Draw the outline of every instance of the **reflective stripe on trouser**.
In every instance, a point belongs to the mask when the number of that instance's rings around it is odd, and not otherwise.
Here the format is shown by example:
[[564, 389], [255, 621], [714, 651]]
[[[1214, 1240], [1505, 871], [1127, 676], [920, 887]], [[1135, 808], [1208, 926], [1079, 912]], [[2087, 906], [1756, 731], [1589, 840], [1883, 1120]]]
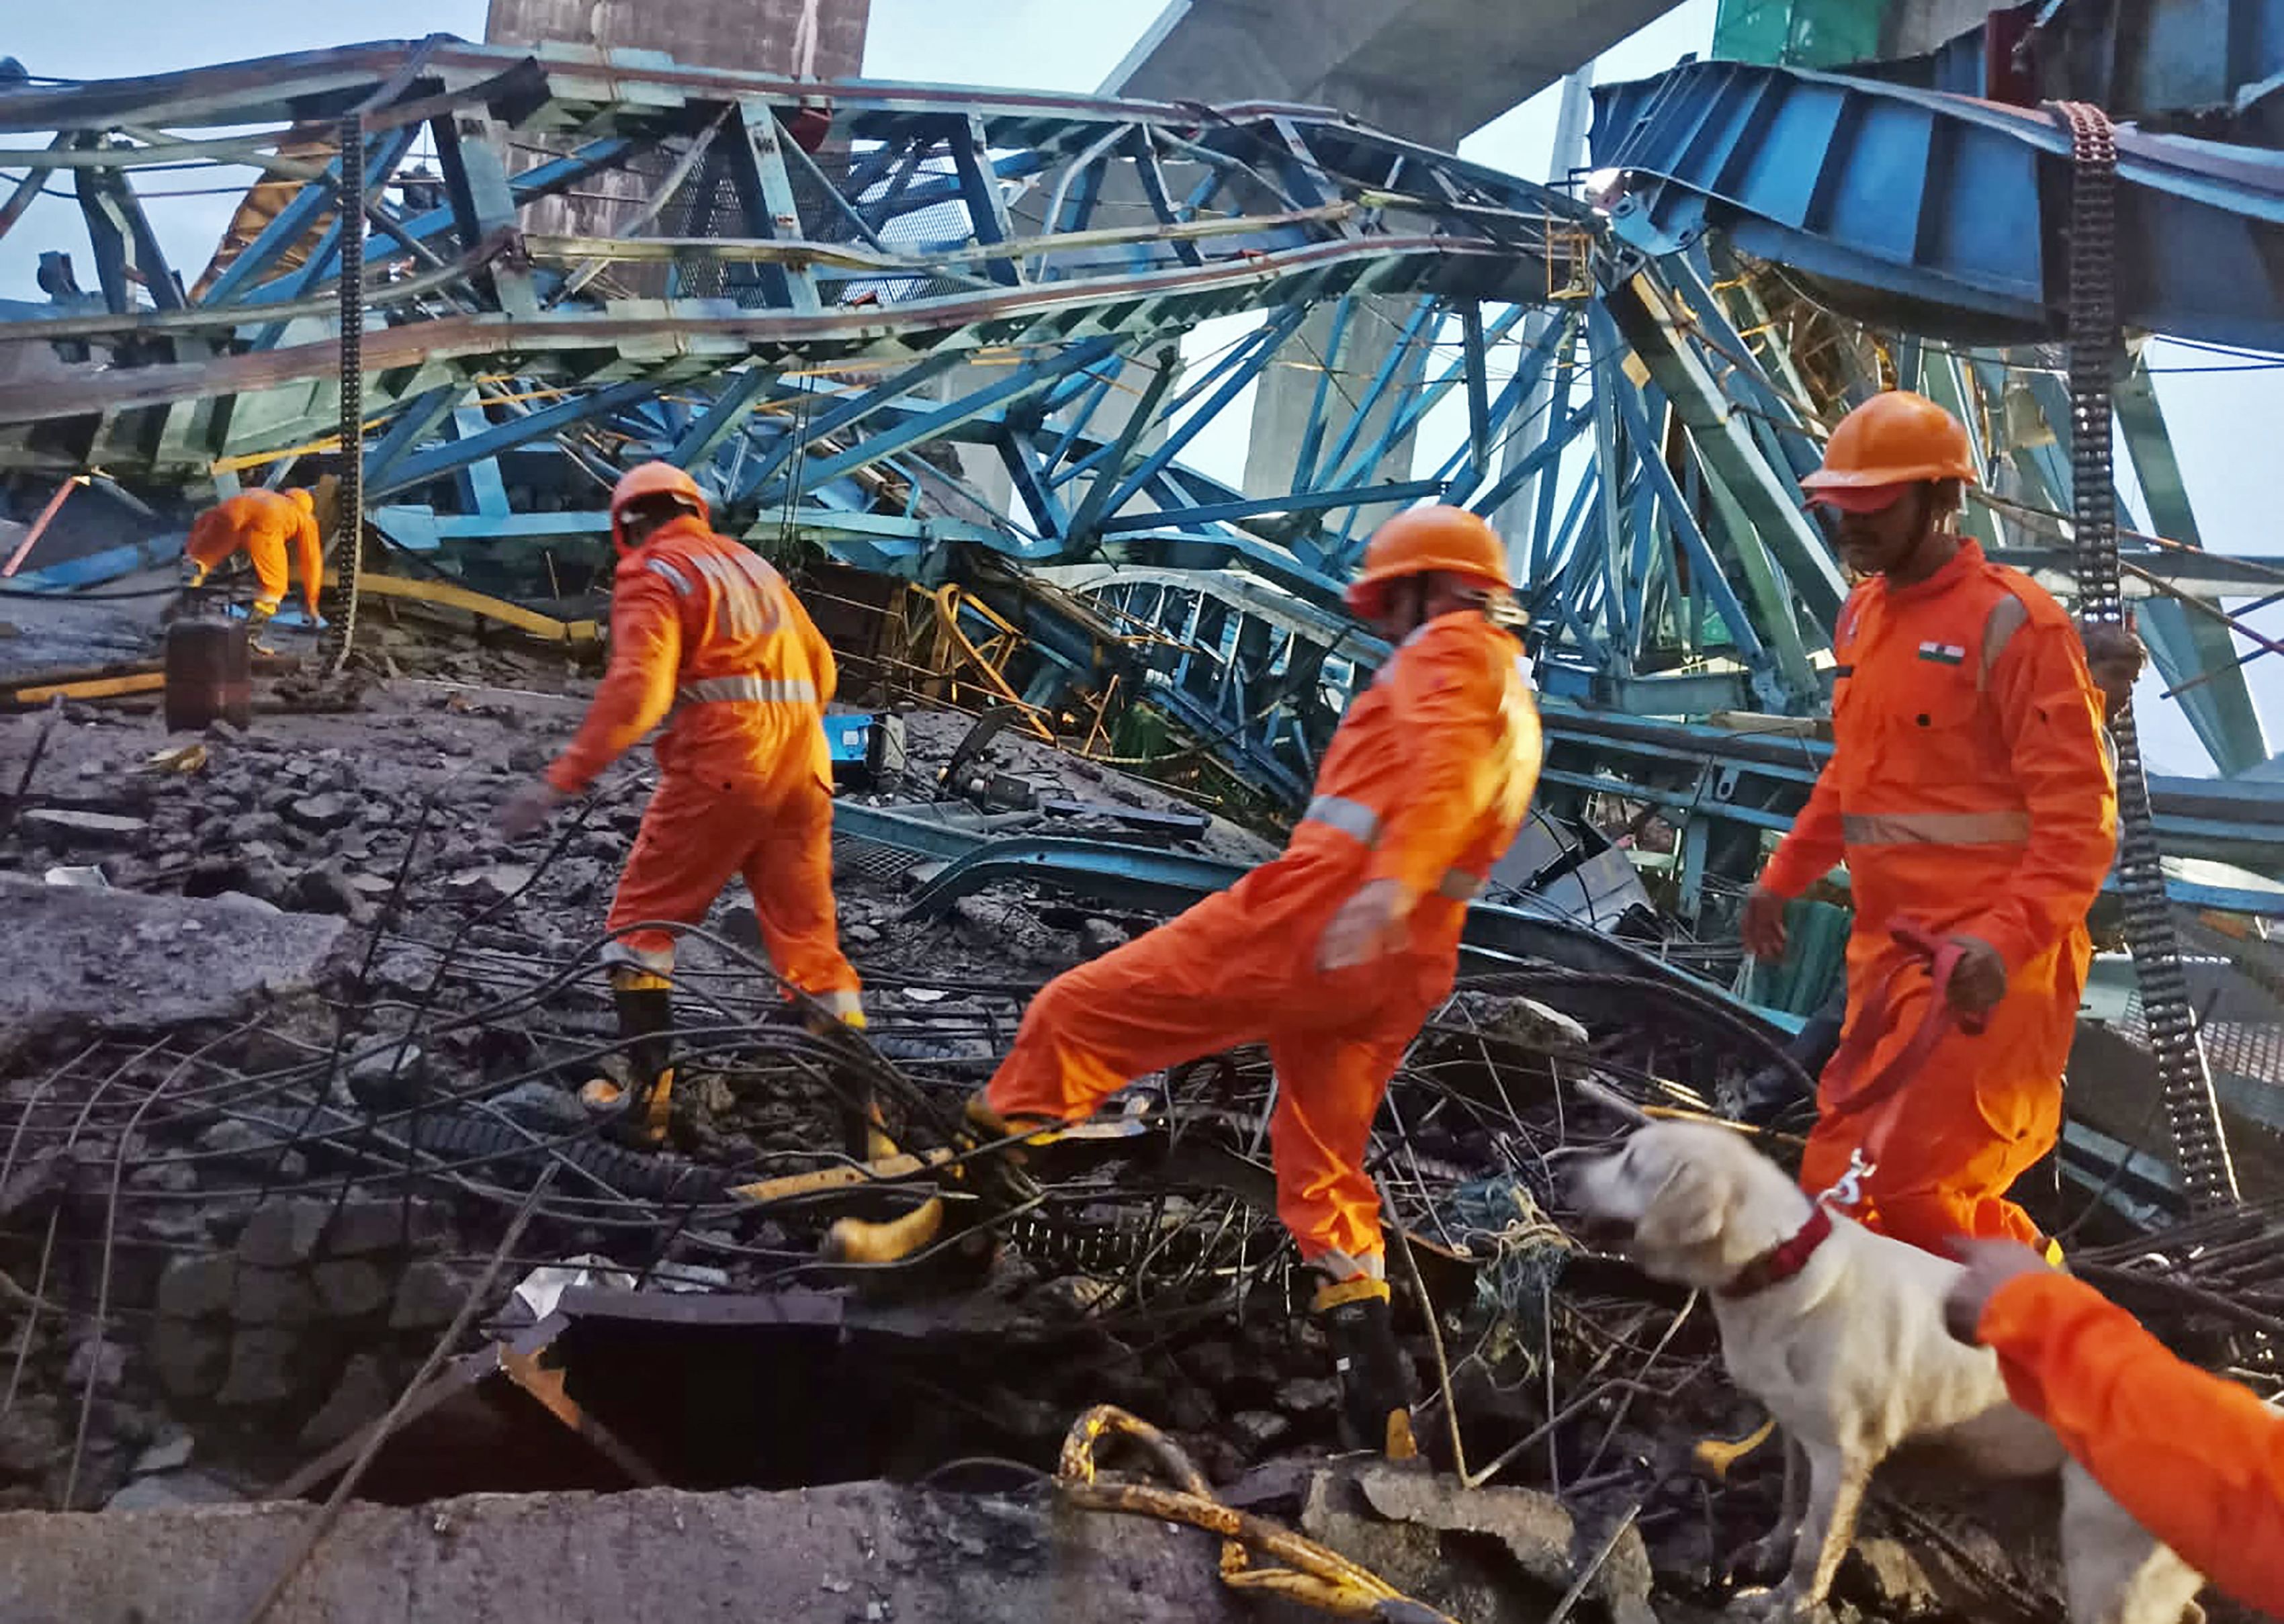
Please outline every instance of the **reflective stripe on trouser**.
[[[810, 995], [857, 990], [860, 980], [840, 949], [831, 877], [831, 801], [803, 758], [788, 760], [778, 781], [724, 779], [698, 770], [664, 776], [648, 807], [607, 919], [614, 932], [647, 921], [700, 923], [732, 876], [744, 877], [770, 959], [785, 980]], [[607, 957], [665, 972], [675, 964], [675, 935], [661, 930], [630, 930], [615, 941]]]
[[2016, 808], [1971, 812], [1854, 813], [1842, 815], [1842, 839], [1850, 846], [1882, 845], [1944, 845], [1965, 846], [2027, 842], [2032, 831], [2029, 812]]
[[1251, 1042], [1266, 1042], [1279, 1085], [1271, 1126], [1279, 1214], [1306, 1261], [1319, 1267], [1340, 1253], [1349, 1273], [1377, 1271], [1383, 1249], [1377, 1191], [1363, 1164], [1372, 1123], [1391, 1074], [1420, 1025], [1451, 986], [1459, 919], [1453, 914], [1447, 938], [1420, 950], [1329, 974], [1316, 971], [1313, 954], [1326, 921], [1359, 883], [1355, 858], [1318, 852], [1288, 853], [1157, 929], [1052, 981], [1030, 1003], [1013, 1049], [987, 1089], [987, 1104], [1004, 1118], [1083, 1119], [1127, 1082], [1169, 1066]]
[[729, 675], [700, 679], [680, 685], [677, 697], [682, 703], [745, 702], [817, 704], [817, 699], [815, 685], [808, 681], [769, 679], [755, 675]]
[[[1320, 824], [1354, 838], [1369, 848], [1376, 847], [1383, 822], [1378, 814], [1358, 801], [1338, 796], [1320, 795], [1314, 798], [1304, 813], [1302, 821]], [[1485, 887], [1485, 878], [1455, 867], [1446, 871], [1436, 886], [1436, 894], [1452, 901], [1469, 902]]]
[[[1820, 1115], [1803, 1153], [1800, 1183], [1811, 1193], [1829, 1188], [1846, 1171], [1852, 1151], [1883, 1109], [1895, 1113], [1858, 1218], [1882, 1233], [1944, 1256], [1954, 1237], [2014, 1238], [2036, 1246], [2042, 1237], [2034, 1221], [2005, 1196], [2015, 1181], [2053, 1146], [2060, 1129], [2062, 1072], [2068, 1058], [2084, 977], [2083, 930], [2010, 974], [2009, 989], [1980, 1037], [1952, 1031], [1888, 1106], [1834, 1119], [1828, 1107], [1881, 1071], [1911, 1041], [1926, 1012], [1932, 985], [1925, 974], [1904, 973], [1889, 995], [1886, 1028], [1857, 1076], [1841, 1077], [1828, 1066], [1819, 1088]], [[1886, 956], [1860, 962], [1850, 955], [1849, 1029], [1863, 1016], [1860, 1000], [1886, 980], [1892, 964]]]

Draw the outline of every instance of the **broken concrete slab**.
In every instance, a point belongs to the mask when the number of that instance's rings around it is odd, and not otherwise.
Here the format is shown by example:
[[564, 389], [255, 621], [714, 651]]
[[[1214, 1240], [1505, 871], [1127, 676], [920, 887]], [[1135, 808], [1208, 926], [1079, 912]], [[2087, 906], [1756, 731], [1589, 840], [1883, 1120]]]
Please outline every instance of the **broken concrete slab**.
[[330, 1448], [384, 1417], [396, 1395], [378, 1360], [371, 1355], [359, 1355], [350, 1361], [332, 1393], [303, 1427], [297, 1442], [302, 1449], [314, 1452]]
[[199, 1505], [224, 1504], [239, 1501], [242, 1497], [223, 1480], [194, 1469], [142, 1476], [118, 1490], [105, 1503], [106, 1513], [142, 1511]]
[[363, 1317], [389, 1305], [392, 1295], [391, 1283], [377, 1265], [360, 1260], [336, 1260], [317, 1265], [310, 1273], [319, 1311], [331, 1319], [352, 1319]]
[[1512, 1581], [1502, 1586], [1490, 1565], [1469, 1550], [1448, 1551], [1435, 1530], [1412, 1524], [1384, 1520], [1370, 1508], [1348, 1472], [1329, 1470], [1318, 1472], [1310, 1483], [1300, 1519], [1301, 1532], [1370, 1570], [1404, 1593], [1472, 1624], [1534, 1624], [1544, 1618], [1551, 1590], [1525, 1598]]
[[329, 792], [311, 796], [293, 799], [283, 807], [283, 816], [287, 821], [311, 832], [322, 832], [339, 828], [351, 821], [356, 815], [357, 804], [344, 795]]
[[[1278, 1624], [1309, 1614], [1240, 1602], [1220, 1584], [1211, 1536], [1146, 1519], [862, 1483], [785, 1493], [700, 1494], [659, 1489], [611, 1495], [483, 1495], [401, 1508], [353, 1503], [300, 1572], [275, 1616], [337, 1624], [401, 1624], [407, 1619], [456, 1619], [466, 1624], [623, 1624], [628, 1619], [770, 1619], [773, 1624], [844, 1624], [872, 1618], [899, 1624], [1030, 1624], [1040, 1619], [1086, 1619], [1090, 1624]], [[179, 1624], [239, 1624], [290, 1557], [318, 1511], [307, 1503], [175, 1506], [136, 1512], [0, 1514], [0, 1585], [12, 1624], [53, 1624], [145, 1616]]]
[[0, 875], [0, 910], [12, 927], [0, 940], [0, 1042], [44, 1029], [87, 1026], [136, 1029], [236, 1016], [257, 1001], [314, 986], [342, 944], [348, 926], [342, 918], [278, 914], [231, 897], [195, 899], [43, 885]]
[[226, 1253], [171, 1259], [158, 1284], [157, 1311], [163, 1316], [195, 1319], [220, 1315], [229, 1307], [235, 1294], [236, 1258]]
[[474, 1277], [473, 1273], [434, 1260], [419, 1260], [407, 1268], [399, 1282], [388, 1323], [395, 1331], [434, 1329], [449, 1324], [460, 1310]]
[[228, 1372], [214, 1401], [226, 1409], [260, 1408], [283, 1403], [306, 1394], [312, 1385], [316, 1364], [306, 1339], [300, 1330], [255, 1324], [239, 1331], [231, 1341]]
[[207, 1328], [189, 1321], [164, 1319], [155, 1322], [150, 1343], [150, 1358], [163, 1390], [176, 1400], [195, 1401], [211, 1397], [223, 1386], [230, 1363], [231, 1341], [223, 1331]]
[[241, 1267], [236, 1272], [236, 1287], [231, 1316], [239, 1324], [272, 1324], [288, 1327], [306, 1324], [317, 1315], [317, 1297], [309, 1281], [300, 1274], [290, 1270]]
[[240, 1233], [236, 1250], [239, 1260], [259, 1269], [286, 1269], [310, 1260], [332, 1214], [329, 1204], [317, 1199], [296, 1198], [272, 1201], [257, 1207]]
[[[1395, 1521], [1438, 1533], [1486, 1534], [1501, 1542], [1525, 1575], [1550, 1588], [1564, 1590], [1598, 1554], [1609, 1535], [1578, 1527], [1568, 1507], [1553, 1495], [1523, 1488], [1491, 1487], [1467, 1489], [1454, 1480], [1384, 1464], [1359, 1468], [1353, 1476], [1357, 1487], [1373, 1512]], [[1585, 1593], [1601, 1601], [1614, 1624], [1657, 1624], [1648, 1599], [1653, 1581], [1647, 1553], [1639, 1531], [1627, 1526], [1596, 1570]]]
[[25, 810], [19, 820], [27, 834], [56, 846], [125, 847], [134, 844], [148, 827], [147, 820], [135, 816], [59, 808], [36, 808]]

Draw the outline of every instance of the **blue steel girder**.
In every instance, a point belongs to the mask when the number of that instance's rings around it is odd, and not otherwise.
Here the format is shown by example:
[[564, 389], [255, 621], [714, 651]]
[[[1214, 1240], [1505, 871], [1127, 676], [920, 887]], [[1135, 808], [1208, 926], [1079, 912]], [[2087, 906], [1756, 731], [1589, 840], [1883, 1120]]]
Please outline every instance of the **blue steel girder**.
[[[2065, 277], [2047, 259], [2069, 203], [2069, 136], [2045, 113], [1861, 80], [1731, 62], [1697, 62], [1648, 81], [1597, 88], [1593, 146], [1596, 165], [1623, 172], [1623, 193], [1610, 201], [1612, 226], [1622, 240], [1650, 255], [1686, 251], [1716, 228], [1733, 248], [1819, 279], [1827, 301], [1868, 322], [1951, 340], [2027, 342], [2061, 336]], [[2128, 127], [2117, 130], [2116, 308], [2126, 327], [2284, 351], [2284, 152], [2142, 134]]]
[[[1155, 593], [1187, 607], [1178, 673], [1146, 662], [1170, 711], [1279, 794], [1306, 782], [1343, 685], [1368, 666], [1338, 600], [1374, 510], [1437, 495], [1508, 520], [1549, 687], [1675, 713], [1756, 704], [1812, 711], [1838, 579], [1791, 486], [1813, 442], [1688, 261], [1617, 259], [1596, 215], [1566, 197], [1309, 108], [1261, 103], [1217, 108], [920, 86], [809, 83], [669, 63], [445, 44], [420, 52], [370, 45], [113, 84], [0, 90], [0, 132], [239, 129], [332, 118], [366, 101], [375, 225], [366, 250], [368, 476], [391, 535], [513, 558], [548, 542], [594, 546], [607, 527], [559, 499], [642, 456], [670, 457], [707, 483], [724, 528], [762, 539], [802, 535], [850, 562], [930, 582], [962, 577], [968, 562], [1225, 574], [1211, 591]], [[0, 470], [102, 463], [115, 473], [180, 480], [322, 440], [334, 406], [332, 183], [310, 178], [191, 308], [54, 309], [0, 323], [0, 343], [81, 342], [104, 363], [0, 391]], [[1185, 462], [1226, 435], [1268, 367], [1307, 367], [1318, 377], [1288, 478], [1242, 491]], [[954, 441], [1005, 472], [1014, 502], [974, 489], [924, 453]], [[1258, 324], [1216, 362], [1182, 360], [1185, 334], [1231, 316]], [[645, 200], [618, 215], [560, 194], [601, 176]], [[579, 465], [568, 480], [530, 485], [536, 461], [559, 454]]]

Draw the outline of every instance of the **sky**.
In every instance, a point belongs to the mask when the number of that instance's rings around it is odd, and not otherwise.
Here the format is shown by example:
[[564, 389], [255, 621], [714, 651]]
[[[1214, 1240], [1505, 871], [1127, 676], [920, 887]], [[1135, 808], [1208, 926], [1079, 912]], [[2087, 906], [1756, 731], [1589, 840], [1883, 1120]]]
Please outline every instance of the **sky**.
[[[0, 46], [37, 76], [116, 77], [370, 39], [415, 37], [436, 31], [482, 38], [484, 0], [340, 0], [316, 8], [297, 0], [98, 0], [86, 11], [63, 4], [13, 5]], [[865, 72], [872, 77], [1088, 92], [1095, 91], [1157, 14], [1162, 0], [873, 0]], [[2273, 539], [2271, 427], [2276, 418], [2278, 376], [2264, 366], [2237, 376], [2178, 371], [2160, 375], [2157, 387], [2206, 545], [2218, 551], [2284, 554]], [[1603, 57], [1595, 70], [1603, 82], [1648, 76], [1708, 46], [1716, 0], [1689, 0]], [[1547, 177], [1558, 96], [1550, 89], [1463, 141], [1462, 155], [1536, 180]], [[39, 246], [83, 243], [70, 202], [43, 198], [0, 244], [0, 298], [38, 298], [31, 277]], [[2153, 672], [2137, 697], [2145, 752], [2155, 771], [2208, 774], [2212, 766]], [[186, 197], [152, 206], [154, 223], [183, 264], [199, 263], [229, 211], [229, 198]], [[2275, 747], [2284, 748], [2284, 656], [2248, 668]], [[2160, 346], [2152, 366], [2211, 366], [2214, 356]], [[1206, 451], [1224, 474], [1241, 461], [1241, 449], [1226, 444]], [[1209, 348], [1227, 335], [1201, 331], [1188, 347]]]

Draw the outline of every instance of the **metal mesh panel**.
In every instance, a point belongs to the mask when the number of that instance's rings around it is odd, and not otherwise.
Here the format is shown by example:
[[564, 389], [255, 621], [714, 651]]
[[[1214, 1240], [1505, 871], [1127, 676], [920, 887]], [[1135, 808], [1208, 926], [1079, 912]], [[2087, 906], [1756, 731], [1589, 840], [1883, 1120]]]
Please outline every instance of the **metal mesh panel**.
[[[2177, 908], [2172, 911], [2184, 949], [2183, 965], [2210, 1070], [2217, 1078], [2228, 1077], [2266, 1089], [2284, 1089], [2284, 987], [2274, 978], [2272, 945], [2241, 943], [2206, 925], [2194, 910]], [[2139, 1047], [2149, 1047], [2149, 1031], [2139, 990], [2129, 997], [2118, 1029]], [[2277, 1096], [2275, 1119], [2284, 1123], [2284, 1093]]]
[[854, 837], [836, 837], [832, 843], [834, 870], [876, 882], [894, 881], [926, 860], [922, 855]]

